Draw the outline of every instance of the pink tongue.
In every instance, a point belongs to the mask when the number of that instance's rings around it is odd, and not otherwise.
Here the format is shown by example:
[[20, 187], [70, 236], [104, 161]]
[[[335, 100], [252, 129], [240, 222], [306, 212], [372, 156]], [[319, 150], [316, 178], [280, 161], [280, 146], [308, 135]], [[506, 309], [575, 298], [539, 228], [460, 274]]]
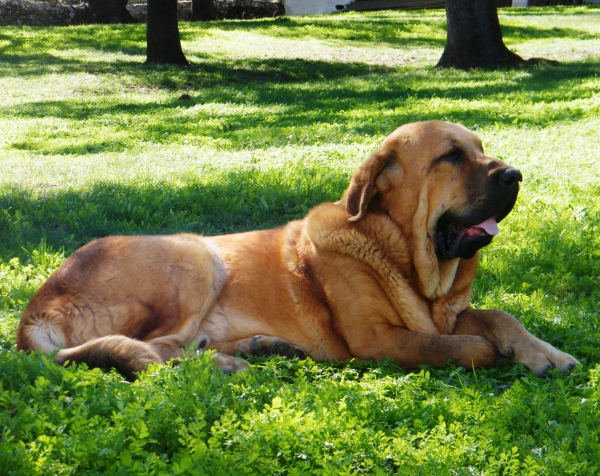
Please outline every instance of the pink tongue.
[[493, 236], [498, 234], [499, 232], [498, 226], [496, 221], [493, 217], [489, 219], [478, 225], [476, 225], [472, 228], [478, 228], [482, 229], [489, 235]]

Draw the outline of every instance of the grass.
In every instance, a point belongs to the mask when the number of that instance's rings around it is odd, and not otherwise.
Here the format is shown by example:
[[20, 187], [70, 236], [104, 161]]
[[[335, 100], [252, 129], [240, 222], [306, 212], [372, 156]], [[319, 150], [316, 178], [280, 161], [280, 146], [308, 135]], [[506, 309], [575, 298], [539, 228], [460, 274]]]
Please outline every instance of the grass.
[[[185, 53], [194, 64], [187, 68], [144, 66], [145, 32], [142, 25], [86, 26], [63, 28], [1, 27], [0, 32], [0, 464], [3, 474], [461, 474], [597, 474], [600, 470], [600, 330], [600, 233], [600, 165], [596, 146], [600, 141], [600, 8], [502, 9], [504, 41], [519, 54], [560, 60], [561, 65], [512, 70], [464, 72], [432, 69], [445, 44], [444, 15], [442, 11], [385, 12], [180, 25]], [[154, 367], [131, 385], [114, 372], [58, 367], [41, 355], [25, 355], [12, 351], [19, 314], [45, 278], [77, 247], [94, 238], [117, 233], [199, 232], [208, 235], [275, 226], [304, 215], [312, 205], [341, 196], [353, 170], [397, 125], [424, 118], [461, 122], [481, 135], [487, 153], [521, 168], [525, 178], [515, 211], [502, 223], [500, 236], [484, 252], [472, 302], [476, 307], [505, 309], [517, 316], [533, 333], [581, 359], [583, 365], [566, 377], [553, 372], [541, 380], [515, 364], [475, 372], [452, 367], [406, 372], [389, 362], [316, 363], [310, 360], [253, 359], [253, 371], [225, 377], [202, 355], [174, 368]], [[185, 92], [191, 100], [177, 100]]]

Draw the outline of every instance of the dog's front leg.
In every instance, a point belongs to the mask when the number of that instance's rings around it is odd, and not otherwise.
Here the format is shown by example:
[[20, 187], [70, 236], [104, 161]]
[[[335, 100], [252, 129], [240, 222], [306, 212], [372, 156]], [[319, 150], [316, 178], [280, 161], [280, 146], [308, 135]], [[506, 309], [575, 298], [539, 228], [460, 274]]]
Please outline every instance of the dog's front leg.
[[232, 355], [240, 353], [244, 356], [255, 356], [260, 357], [278, 355], [289, 358], [297, 357], [301, 359], [306, 358], [306, 353], [300, 348], [281, 338], [277, 337], [262, 335], [256, 335], [251, 337], [233, 341], [221, 342], [212, 342], [208, 348], [217, 350], [225, 354]]
[[449, 362], [465, 368], [486, 368], [496, 366], [500, 358], [497, 348], [491, 341], [481, 336], [473, 335], [451, 335], [429, 334], [411, 331], [403, 327], [392, 325], [388, 323], [378, 323], [360, 333], [362, 338], [349, 342], [352, 355], [363, 360], [381, 360], [387, 357], [391, 358], [405, 369], [416, 369], [423, 365], [431, 365], [437, 367], [441, 367]]
[[469, 308], [459, 314], [453, 335], [469, 335], [482, 336], [495, 344], [501, 355], [523, 364], [537, 376], [541, 376], [553, 367], [564, 373], [571, 371], [579, 362], [572, 356], [558, 350], [551, 345], [537, 338], [527, 331], [518, 320], [506, 312], [495, 310], [486, 311]]

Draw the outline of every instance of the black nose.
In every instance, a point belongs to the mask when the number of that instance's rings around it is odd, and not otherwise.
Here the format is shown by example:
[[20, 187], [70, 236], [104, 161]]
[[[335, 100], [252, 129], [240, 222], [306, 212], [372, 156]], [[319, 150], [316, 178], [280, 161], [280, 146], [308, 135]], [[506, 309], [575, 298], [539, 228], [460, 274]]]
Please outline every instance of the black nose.
[[506, 187], [511, 187], [517, 182], [521, 182], [523, 178], [521, 173], [518, 169], [510, 167], [502, 170], [499, 176], [499, 179], [502, 185]]

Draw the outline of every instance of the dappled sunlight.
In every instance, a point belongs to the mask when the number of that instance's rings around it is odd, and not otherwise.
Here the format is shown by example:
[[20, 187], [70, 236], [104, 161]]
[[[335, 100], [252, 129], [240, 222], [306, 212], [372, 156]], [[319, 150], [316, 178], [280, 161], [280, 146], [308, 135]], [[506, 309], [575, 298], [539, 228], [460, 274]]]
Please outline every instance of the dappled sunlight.
[[[579, 23], [565, 28], [559, 21], [554, 27], [548, 27], [548, 23], [544, 23], [544, 27], [536, 27], [531, 24], [520, 21], [516, 22], [509, 17], [505, 19], [500, 16], [501, 26], [504, 40], [508, 44], [517, 44], [523, 42], [530, 42], [543, 39], [555, 41], [559, 40], [576, 38], [579, 40], [597, 40], [600, 28], [590, 21], [588, 28]], [[600, 20], [600, 15], [597, 15], [596, 21]]]
[[[289, 39], [296, 43], [301, 40], [304, 44], [313, 40], [320, 40], [327, 44], [341, 46], [342, 42], [347, 46], [358, 46], [370, 49], [381, 48], [387, 46], [407, 47], [424, 46], [432, 46], [443, 47], [445, 40], [445, 18], [441, 17], [435, 21], [425, 21], [421, 19], [409, 20], [375, 18], [370, 22], [367, 15], [355, 16], [347, 15], [343, 21], [320, 24], [311, 20], [301, 19], [289, 21], [275, 21], [254, 28], [250, 26], [249, 31], [243, 34], [235, 30], [236, 27], [224, 22], [222, 31], [239, 38], [255, 36], [267, 36], [277, 39]], [[280, 42], [269, 42], [276, 47]]]
[[509, 48], [525, 58], [543, 58], [556, 61], [565, 62], [572, 62], [589, 60], [596, 61], [600, 55], [600, 44], [599, 33], [594, 40], [589, 40], [584, 42], [576, 39], [570, 39], [557, 44], [550, 39], [541, 41], [525, 42], [513, 45], [509, 45]]
[[67, 61], [71, 61], [75, 60], [79, 62], [110, 64], [129, 62], [143, 63], [146, 58], [145, 53], [145, 49], [138, 54], [134, 55], [119, 51], [109, 52], [103, 52], [102, 50], [80, 49], [75, 48], [67, 50], [48, 50], [49, 55], [57, 59]]
[[[74, 80], [62, 89], [58, 73], [42, 79], [36, 76], [24, 79], [31, 87], [18, 88], [6, 98], [0, 107], [3, 114], [29, 120], [21, 135], [12, 131], [10, 143], [5, 139], [6, 148], [52, 154], [94, 153], [143, 148], [148, 143], [189, 144], [220, 149], [267, 148], [295, 144], [363, 142], [373, 136], [382, 138], [401, 123], [427, 119], [443, 119], [480, 127], [525, 125], [545, 127], [565, 121], [575, 121], [598, 116], [600, 100], [594, 93], [599, 81], [597, 77], [598, 61], [594, 61], [501, 72], [443, 72], [430, 69], [396, 68], [358, 63], [333, 63], [324, 61], [251, 59], [223, 61], [212, 60], [186, 68], [152, 68], [122, 65], [100, 74], [76, 73], [70, 77]], [[68, 122], [43, 123], [36, 127], [36, 121], [46, 121], [52, 117]], [[189, 94], [189, 100], [177, 100], [183, 91]], [[4, 79], [6, 86], [14, 85], [14, 79]]]

